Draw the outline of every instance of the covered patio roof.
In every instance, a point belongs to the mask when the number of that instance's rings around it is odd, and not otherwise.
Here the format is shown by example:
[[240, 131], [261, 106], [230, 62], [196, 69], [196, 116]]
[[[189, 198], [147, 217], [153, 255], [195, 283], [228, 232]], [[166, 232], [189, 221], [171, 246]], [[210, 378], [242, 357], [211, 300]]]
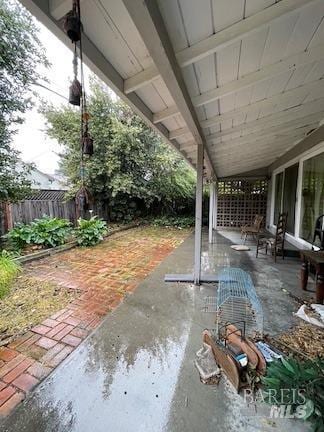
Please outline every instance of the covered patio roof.
[[[83, 44], [86, 63], [123, 99], [168, 141], [192, 166], [197, 167], [200, 146], [204, 148], [205, 172], [209, 178], [226, 177], [268, 167], [317, 127], [324, 116], [324, 87], [322, 79], [324, 72], [324, 0], [162, 0], [81, 0], [84, 35]], [[71, 8], [72, 0], [22, 0], [23, 4], [67, 45], [72, 46], [62, 30], [62, 18]]]

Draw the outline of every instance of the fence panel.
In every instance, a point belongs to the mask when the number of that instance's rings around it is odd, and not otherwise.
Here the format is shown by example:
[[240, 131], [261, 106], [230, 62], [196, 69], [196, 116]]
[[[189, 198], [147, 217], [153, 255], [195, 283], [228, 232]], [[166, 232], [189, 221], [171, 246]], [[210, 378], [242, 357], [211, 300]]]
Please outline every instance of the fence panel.
[[64, 202], [52, 200], [24, 200], [10, 205], [11, 209], [11, 214], [12, 224], [14, 225], [18, 223], [28, 223], [32, 222], [35, 218], [40, 218], [45, 215], [53, 217], [64, 218], [70, 220], [74, 225], [76, 221], [76, 216], [75, 203], [73, 200]]

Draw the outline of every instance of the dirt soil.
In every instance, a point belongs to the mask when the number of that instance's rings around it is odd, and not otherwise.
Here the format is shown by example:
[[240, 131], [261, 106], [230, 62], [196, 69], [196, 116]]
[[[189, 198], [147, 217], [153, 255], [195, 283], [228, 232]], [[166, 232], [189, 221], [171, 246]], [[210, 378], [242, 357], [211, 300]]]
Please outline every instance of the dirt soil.
[[69, 290], [46, 281], [41, 281], [35, 278], [25, 275], [19, 275], [11, 288], [10, 293], [0, 300], [0, 346], [8, 343], [18, 335], [22, 334], [52, 314], [63, 308], [72, 301], [79, 293], [75, 290]]

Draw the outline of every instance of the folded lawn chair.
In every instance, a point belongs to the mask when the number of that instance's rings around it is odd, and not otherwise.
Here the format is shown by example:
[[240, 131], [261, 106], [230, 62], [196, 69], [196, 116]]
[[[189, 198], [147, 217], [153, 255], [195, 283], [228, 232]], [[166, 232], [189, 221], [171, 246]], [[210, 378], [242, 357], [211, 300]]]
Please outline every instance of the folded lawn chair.
[[241, 227], [241, 239], [243, 236], [244, 240], [244, 244], [246, 240], [248, 235], [249, 235], [256, 239], [261, 229], [261, 225], [263, 221], [264, 217], [260, 215], [257, 214], [255, 217], [254, 222], [252, 226], [245, 225]]

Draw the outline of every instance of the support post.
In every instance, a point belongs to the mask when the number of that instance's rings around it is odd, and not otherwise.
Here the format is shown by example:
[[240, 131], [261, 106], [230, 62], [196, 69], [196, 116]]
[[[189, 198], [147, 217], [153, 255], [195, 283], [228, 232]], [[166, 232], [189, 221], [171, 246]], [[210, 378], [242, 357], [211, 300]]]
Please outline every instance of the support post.
[[194, 263], [194, 282], [196, 285], [200, 285], [201, 273], [201, 253], [202, 231], [202, 206], [203, 184], [203, 172], [204, 150], [204, 146], [201, 144], [197, 144], [197, 170], [196, 193], [196, 197], [195, 220], [195, 240]]
[[216, 230], [217, 230], [217, 218], [218, 200], [218, 190], [217, 183], [215, 183], [213, 184], [214, 192], [213, 196], [214, 200], [213, 207], [214, 207], [213, 218], [213, 229]]
[[214, 200], [214, 191], [215, 191], [213, 182], [212, 184], [211, 182], [209, 185], [209, 221], [208, 219], [209, 225], [209, 233], [208, 240], [209, 238], [209, 243], [212, 243], [213, 242], [213, 238], [214, 218], [215, 217], [214, 214], [215, 209], [214, 206], [215, 201]]

